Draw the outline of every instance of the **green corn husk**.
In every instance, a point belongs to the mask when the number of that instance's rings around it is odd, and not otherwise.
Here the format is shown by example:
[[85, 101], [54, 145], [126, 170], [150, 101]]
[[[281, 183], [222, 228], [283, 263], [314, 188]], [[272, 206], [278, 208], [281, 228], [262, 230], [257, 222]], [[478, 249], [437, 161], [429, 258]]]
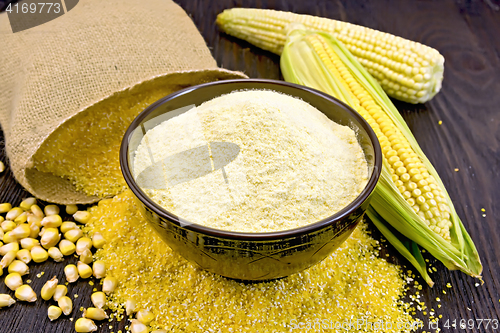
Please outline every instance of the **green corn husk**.
[[356, 110], [356, 106], [345, 87], [338, 78], [329, 71], [312, 46], [306, 41], [305, 37], [310, 34], [316, 34], [323, 37], [359, 83], [373, 98], [401, 131], [430, 174], [435, 178], [438, 185], [446, 195], [446, 199], [450, 210], [450, 220], [452, 224], [450, 230], [451, 242], [449, 242], [428, 227], [421, 217], [416, 214], [397, 189], [392, 179], [388, 163], [385, 158], [380, 180], [372, 195], [371, 205], [367, 212], [368, 216], [383, 234], [405, 258], [409, 260], [422, 275], [428, 284], [432, 286], [432, 281], [427, 274], [425, 265], [417, 244], [425, 249], [444, 264], [449, 270], [459, 270], [473, 277], [481, 278], [482, 266], [478, 253], [471, 238], [465, 229], [437, 172], [422, 151], [410, 130], [396, 108], [377, 82], [339, 41], [330, 34], [321, 32], [309, 31], [302, 25], [290, 24], [288, 36], [281, 58], [281, 70], [286, 81], [311, 87], [327, 93], [348, 104]]
[[415, 267], [422, 277], [431, 288], [435, 284], [428, 274], [426, 264], [424, 259], [417, 244], [407, 238], [396, 230], [390, 225], [384, 221], [382, 217], [376, 212], [371, 205], [367, 210], [366, 214], [382, 234], [394, 247], [402, 255]]

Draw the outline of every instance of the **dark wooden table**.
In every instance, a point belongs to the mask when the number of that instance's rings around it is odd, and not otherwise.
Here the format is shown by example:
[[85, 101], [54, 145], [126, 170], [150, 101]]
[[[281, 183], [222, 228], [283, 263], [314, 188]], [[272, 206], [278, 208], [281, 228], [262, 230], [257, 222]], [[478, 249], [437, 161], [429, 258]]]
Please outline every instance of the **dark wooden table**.
[[[236, 6], [270, 8], [339, 19], [387, 32], [420, 42], [438, 49], [445, 57], [445, 76], [442, 90], [432, 101], [422, 105], [412, 105], [400, 102], [395, 103], [425, 152], [438, 171], [449, 192], [457, 210], [478, 248], [484, 267], [484, 285], [460, 272], [450, 272], [439, 263], [434, 263], [438, 271], [431, 276], [437, 284], [432, 288], [425, 287], [421, 292], [426, 303], [443, 315], [439, 324], [443, 332], [500, 332], [500, 326], [496, 329], [448, 329], [444, 327], [446, 321], [490, 319], [500, 320], [500, 237], [497, 231], [499, 226], [500, 168], [500, 40], [500, 0], [451, 0], [429, 1], [390, 0], [374, 1], [330, 1], [326, 0], [290, 1], [176, 0], [192, 18], [205, 39], [219, 65], [228, 69], [242, 71], [252, 78], [281, 79], [278, 56], [258, 49], [244, 42], [219, 33], [214, 22], [216, 15], [224, 9]], [[40, 300], [33, 304], [18, 304], [8, 309], [0, 309], [0, 332], [73, 332], [73, 324], [67, 317], [50, 324], [46, 314], [47, 304]], [[18, 204], [26, 194], [8, 170], [0, 177], [0, 201]], [[50, 262], [39, 265], [30, 265], [32, 285], [38, 291], [45, 280], [56, 273], [61, 276], [64, 265]], [[89, 296], [92, 289], [86, 280], [70, 285], [70, 295], [78, 294], [72, 317], [80, 317], [80, 306], [90, 306]], [[98, 332], [115, 332], [125, 326], [125, 322], [102, 325]], [[393, 262], [405, 264], [404, 260], [390, 247]], [[5, 292], [5, 285], [0, 282], [0, 293]], [[42, 278], [37, 278], [37, 273], [46, 272]], [[1, 160], [5, 161], [2, 148]], [[451, 282], [451, 289], [445, 286]]]

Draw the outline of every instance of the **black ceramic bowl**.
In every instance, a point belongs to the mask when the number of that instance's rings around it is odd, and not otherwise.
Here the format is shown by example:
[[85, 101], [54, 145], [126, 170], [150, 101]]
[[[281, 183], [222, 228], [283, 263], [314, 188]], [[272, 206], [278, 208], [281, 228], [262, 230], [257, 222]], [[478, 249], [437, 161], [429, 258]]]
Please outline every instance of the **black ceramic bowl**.
[[[132, 123], [125, 134], [120, 151], [120, 164], [126, 182], [138, 200], [138, 204], [151, 225], [168, 245], [188, 260], [211, 272], [230, 278], [248, 281], [257, 281], [273, 279], [287, 276], [305, 269], [319, 262], [331, 253], [343, 242], [347, 239], [362, 217], [369, 203], [370, 195], [375, 187], [380, 174], [382, 162], [382, 153], [375, 133], [362, 117], [347, 105], [328, 95], [313, 89], [280, 81], [255, 79], [221, 81], [203, 84], [187, 88], [167, 96], [146, 108]], [[247, 89], [267, 89], [298, 97], [315, 107], [332, 120], [340, 124], [349, 126], [354, 130], [367, 160], [369, 169], [369, 180], [365, 188], [357, 198], [342, 210], [324, 219], [300, 228], [276, 232], [256, 233], [230, 232], [189, 223], [157, 205], [141, 189], [135, 181], [131, 171], [135, 152], [146, 130], [168, 118], [165, 114], [172, 111], [178, 114], [180, 109], [192, 104], [199, 105], [208, 100], [233, 91]]]

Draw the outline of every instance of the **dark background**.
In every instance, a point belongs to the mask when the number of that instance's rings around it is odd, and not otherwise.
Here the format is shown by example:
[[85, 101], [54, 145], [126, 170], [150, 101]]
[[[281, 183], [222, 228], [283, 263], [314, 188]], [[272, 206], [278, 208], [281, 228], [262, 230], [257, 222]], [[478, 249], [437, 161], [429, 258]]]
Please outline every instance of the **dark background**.
[[[449, 272], [441, 263], [430, 261], [438, 270], [430, 275], [437, 284], [432, 288], [425, 287], [420, 292], [427, 306], [443, 316], [439, 325], [443, 332], [495, 332], [500, 330], [488, 329], [448, 329], [443, 326], [446, 321], [489, 319], [500, 320], [500, 267], [500, 238], [497, 232], [498, 226], [500, 183], [500, 37], [500, 0], [475, 1], [457, 0], [423, 1], [397, 0], [285, 1], [176, 0], [191, 17], [204, 37], [219, 66], [229, 69], [242, 71], [252, 78], [281, 79], [278, 56], [258, 49], [244, 42], [220, 33], [214, 23], [216, 15], [224, 9], [234, 7], [255, 7], [276, 9], [340, 19], [404, 37], [437, 48], [446, 57], [443, 90], [431, 101], [423, 105], [412, 105], [400, 102], [395, 103], [423, 149], [439, 173], [448, 190], [457, 211], [476, 244], [484, 266], [484, 285], [460, 272]], [[73, 332], [73, 323], [64, 315], [53, 323], [49, 322], [46, 312], [48, 303], [40, 299], [35, 304], [18, 303], [10, 308], [0, 310], [0, 332]], [[63, 266], [74, 259], [70, 258], [63, 264], [30, 264], [32, 286], [38, 292], [45, 281], [54, 275], [62, 276]], [[15, 181], [8, 169], [0, 178], [0, 201], [17, 204], [27, 195]], [[90, 306], [91, 287], [86, 280], [69, 286], [69, 295], [78, 294], [71, 317], [81, 317], [80, 306]], [[125, 323], [104, 323], [98, 332], [122, 331]], [[389, 246], [390, 261], [402, 264], [407, 263]], [[11, 292], [0, 282], [0, 293]], [[419, 315], [427, 326], [428, 316]], [[36, 275], [41, 272], [46, 272], [40, 279]], [[2, 148], [1, 160], [6, 161]], [[0, 9], [7, 1], [0, 1]], [[445, 286], [451, 282], [451, 289]]]

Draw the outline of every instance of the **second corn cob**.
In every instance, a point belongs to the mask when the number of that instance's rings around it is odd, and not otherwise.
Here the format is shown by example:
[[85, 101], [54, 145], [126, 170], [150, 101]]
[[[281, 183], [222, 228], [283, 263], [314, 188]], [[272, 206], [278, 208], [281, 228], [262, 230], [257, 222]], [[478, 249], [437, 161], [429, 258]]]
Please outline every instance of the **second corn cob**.
[[224, 11], [217, 16], [217, 23], [221, 29], [228, 34], [245, 40], [261, 48], [281, 55], [286, 39], [286, 27], [293, 22], [302, 23], [306, 28], [333, 34], [340, 41], [345, 44], [347, 48], [368, 71], [381, 85], [388, 95], [397, 99], [411, 103], [423, 103], [429, 100], [441, 89], [444, 67], [444, 57], [435, 49], [397, 36], [345, 22], [319, 17], [272, 10], [247, 8], [233, 8]]
[[472, 276], [480, 277], [482, 267], [475, 247], [470, 237], [465, 230], [438, 175], [424, 154], [395, 107], [377, 83], [334, 36], [327, 33], [310, 31], [300, 24], [292, 24], [289, 28], [289, 37], [281, 58], [281, 67], [284, 78], [288, 81], [312, 87], [323, 91], [345, 102], [355, 109], [367, 120], [379, 139], [384, 157], [384, 165], [379, 183], [373, 193], [371, 205], [367, 213], [390, 242], [416, 266], [428, 283], [433, 285], [425, 270], [425, 264], [417, 248], [411, 244], [403, 245], [410, 239], [426, 249], [450, 269], [459, 269]]

